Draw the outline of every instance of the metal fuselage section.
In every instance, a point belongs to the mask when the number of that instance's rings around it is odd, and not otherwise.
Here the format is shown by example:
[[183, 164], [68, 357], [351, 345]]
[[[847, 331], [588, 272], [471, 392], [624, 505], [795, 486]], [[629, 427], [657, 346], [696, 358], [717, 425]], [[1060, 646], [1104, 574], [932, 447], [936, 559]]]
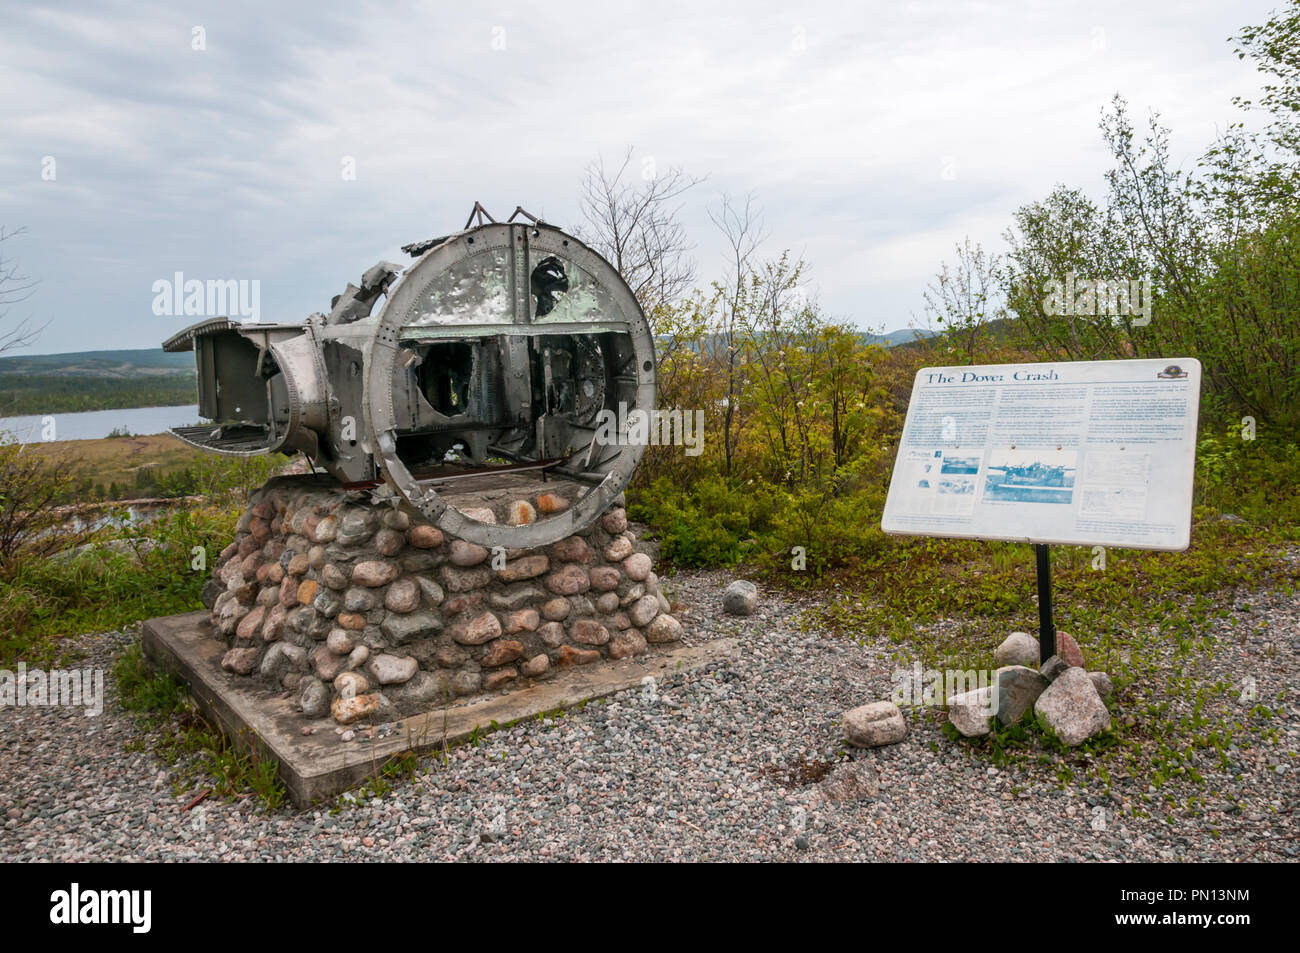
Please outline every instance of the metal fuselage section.
[[[384, 480], [413, 508], [448, 532], [480, 544], [528, 548], [556, 541], [591, 523], [624, 489], [645, 447], [601, 438], [601, 418], [655, 407], [655, 362], [649, 326], [631, 291], [610, 264], [575, 238], [544, 224], [490, 224], [415, 246], [420, 257], [394, 284], [399, 267], [380, 262], [334, 301], [330, 314], [315, 314], [300, 324], [237, 324], [221, 318], [200, 322], [164, 342], [165, 350], [195, 350], [200, 414], [214, 424], [173, 430], [184, 441], [221, 454], [304, 453], [347, 485]], [[435, 489], [449, 479], [510, 468], [539, 470], [546, 478], [582, 485], [569, 510], [522, 525], [496, 525], [471, 519], [441, 499]]]

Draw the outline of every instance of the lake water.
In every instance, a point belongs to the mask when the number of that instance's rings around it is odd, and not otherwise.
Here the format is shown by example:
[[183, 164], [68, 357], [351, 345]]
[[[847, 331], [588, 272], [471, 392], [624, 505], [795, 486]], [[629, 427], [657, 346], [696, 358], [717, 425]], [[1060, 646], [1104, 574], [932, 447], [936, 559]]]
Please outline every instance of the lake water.
[[115, 429], [128, 431], [134, 435], [147, 435], [165, 432], [173, 427], [189, 425], [201, 422], [197, 405], [150, 407], [0, 418], [0, 430], [11, 433], [22, 443], [41, 442], [46, 439], [45, 424], [47, 416], [53, 419], [53, 439], [59, 441], [104, 438]]

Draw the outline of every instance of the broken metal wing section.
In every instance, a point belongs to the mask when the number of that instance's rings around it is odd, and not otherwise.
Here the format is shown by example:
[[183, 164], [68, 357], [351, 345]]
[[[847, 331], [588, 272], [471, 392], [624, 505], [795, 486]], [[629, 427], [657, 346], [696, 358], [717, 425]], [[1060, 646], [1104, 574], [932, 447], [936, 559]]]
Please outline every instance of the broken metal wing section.
[[240, 323], [220, 318], [198, 322], [164, 341], [164, 350], [175, 352], [190, 350], [195, 352], [199, 414], [213, 423], [173, 428], [170, 432], [189, 445], [221, 454], [247, 457], [276, 452], [302, 451], [314, 456], [318, 449], [318, 433], [325, 423], [325, 390], [324, 371], [313, 325]]

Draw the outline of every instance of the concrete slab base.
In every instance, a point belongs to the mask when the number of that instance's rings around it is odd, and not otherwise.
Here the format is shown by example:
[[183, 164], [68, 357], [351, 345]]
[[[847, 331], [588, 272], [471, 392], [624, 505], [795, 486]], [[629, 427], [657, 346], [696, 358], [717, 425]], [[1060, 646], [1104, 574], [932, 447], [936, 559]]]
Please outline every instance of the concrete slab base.
[[[562, 670], [549, 680], [496, 695], [402, 719], [403, 728], [382, 739], [342, 742], [331, 718], [305, 720], [292, 698], [272, 695], [220, 670], [224, 641], [213, 637], [206, 610], [148, 620], [142, 627], [142, 642], [147, 658], [187, 682], [198, 708], [238, 745], [274, 757], [291, 802], [300, 809], [332, 797], [379, 773], [390, 758], [408, 751], [424, 754], [469, 739], [474, 733], [561, 708], [638, 686], [646, 676], [658, 678], [725, 663], [739, 656], [739, 644], [732, 638], [691, 646], [681, 646], [646, 657], [601, 662]], [[302, 735], [303, 726], [318, 728], [316, 734]]]

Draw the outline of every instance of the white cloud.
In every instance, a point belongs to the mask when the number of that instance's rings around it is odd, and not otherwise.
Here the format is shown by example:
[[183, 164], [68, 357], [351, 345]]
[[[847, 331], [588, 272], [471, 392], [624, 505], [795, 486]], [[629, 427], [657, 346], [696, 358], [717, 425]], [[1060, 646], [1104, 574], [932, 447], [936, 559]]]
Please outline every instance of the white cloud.
[[[38, 350], [153, 345], [173, 329], [148, 313], [152, 279], [173, 273], [262, 279], [266, 315], [293, 321], [320, 307], [381, 254], [398, 260], [398, 244], [460, 226], [474, 199], [506, 214], [517, 204], [571, 226], [582, 167], [598, 155], [619, 156], [625, 147], [708, 178], [684, 209], [706, 281], [719, 266], [720, 247], [704, 211], [719, 192], [754, 193], [766, 209], [772, 253], [787, 246], [808, 256], [820, 299], [832, 312], [873, 325], [904, 325], [938, 264], [965, 235], [996, 247], [1015, 207], [1064, 181], [1097, 191], [1106, 160], [1095, 125], [1101, 108], [1120, 90], [1140, 113], [1157, 106], [1176, 132], [1176, 154], [1192, 159], [1231, 115], [1230, 97], [1251, 91], [1255, 79], [1225, 43], [1237, 26], [1265, 19], [1271, 2], [1184, 3], [1169, 13], [1134, 3], [800, 3], [763, 0], [724, 7], [672, 0], [654, 4], [359, 4], [328, 12], [317, 6], [126, 4], [18, 11], [0, 38], [0, 196], [7, 225], [28, 225], [21, 252], [30, 270], [45, 279], [31, 307], [53, 322]], [[58, 181], [39, 179], [44, 155], [58, 158]], [[191, 27], [206, 28], [207, 50], [190, 49]], [[356, 181], [339, 175], [344, 155], [356, 159]]]

